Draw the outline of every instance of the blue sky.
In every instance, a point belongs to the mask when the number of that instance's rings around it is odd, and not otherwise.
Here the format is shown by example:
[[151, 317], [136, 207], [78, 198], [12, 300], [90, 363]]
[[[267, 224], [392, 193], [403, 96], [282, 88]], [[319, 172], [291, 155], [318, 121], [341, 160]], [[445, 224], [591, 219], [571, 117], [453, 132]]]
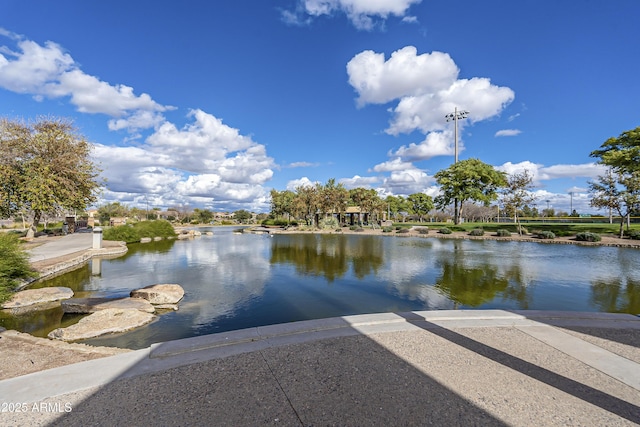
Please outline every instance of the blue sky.
[[640, 125], [640, 29], [636, 24], [640, 3], [636, 0], [588, 1], [553, 0], [491, 1], [349, 0], [135, 1], [88, 2], [77, 0], [3, 0], [0, 4], [0, 116], [30, 119], [42, 114], [69, 117], [96, 147], [94, 155], [108, 181], [100, 202], [118, 201], [131, 205], [206, 207], [215, 210], [268, 210], [270, 188], [281, 190], [335, 177], [349, 188], [363, 186], [377, 189], [382, 194], [438, 193], [433, 174], [453, 163], [453, 125], [443, 117], [457, 108], [470, 111], [469, 117], [459, 122], [460, 159], [475, 157], [509, 173], [527, 168], [535, 177], [538, 207], [569, 211], [572, 191], [575, 210], [593, 212], [588, 206], [587, 181], [603, 172], [588, 155], [608, 138]]

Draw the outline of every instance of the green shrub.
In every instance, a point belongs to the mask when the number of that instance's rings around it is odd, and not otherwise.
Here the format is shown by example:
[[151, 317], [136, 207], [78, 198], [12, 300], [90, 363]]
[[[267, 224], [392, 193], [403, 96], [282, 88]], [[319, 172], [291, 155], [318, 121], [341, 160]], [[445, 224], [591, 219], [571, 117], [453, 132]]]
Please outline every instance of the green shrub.
[[172, 225], [168, 221], [162, 220], [156, 220], [152, 221], [142, 221], [134, 224], [132, 228], [136, 229], [140, 237], [148, 237], [152, 238], [157, 237], [162, 237], [166, 238], [175, 236], [175, 231]]
[[551, 231], [545, 230], [541, 231], [538, 231], [537, 233], [537, 237], [541, 239], [555, 239], [556, 235]]
[[127, 243], [134, 243], [140, 241], [141, 237], [137, 231], [132, 225], [124, 225], [104, 229], [103, 236], [104, 240], [123, 241]]
[[445, 227], [442, 227], [438, 232], [441, 234], [451, 234], [452, 232], [449, 228]]
[[319, 223], [320, 228], [325, 229], [333, 229], [338, 228], [339, 224], [337, 219], [333, 217], [326, 217], [328, 218], [323, 218]]
[[576, 240], [581, 241], [593, 242], [597, 242], [601, 241], [601, 237], [599, 234], [590, 232], [583, 232], [576, 234]]
[[471, 230], [469, 233], [470, 236], [483, 236], [484, 234], [484, 230], [481, 228], [478, 228]]
[[342, 231], [342, 229], [341, 228], [337, 228], [333, 231], [341, 233]]
[[382, 232], [384, 233], [388, 233], [393, 231], [393, 227], [387, 226], [386, 226], [382, 228]]
[[361, 227], [357, 227], [353, 230], [356, 232], [362, 232], [365, 230]]
[[509, 230], [503, 229], [499, 229], [497, 230], [496, 231], [496, 236], [501, 237], [509, 237], [511, 236], [511, 232]]
[[405, 233], [409, 233], [411, 231], [407, 228], [401, 228], [397, 230], [396, 233], [405, 234]]
[[10, 296], [21, 280], [37, 276], [30, 268], [28, 254], [20, 247], [20, 239], [13, 234], [9, 233], [0, 233], [0, 302], [6, 301]]
[[416, 228], [417, 232], [422, 235], [430, 233], [429, 232], [429, 228], [427, 227], [418, 227], [420, 228]]
[[357, 229], [358, 228], [360, 227], [353, 225], [352, 225], [348, 228], [352, 231], [353, 231]]
[[631, 239], [636, 240], [640, 240], [640, 230], [629, 230], [631, 231], [626, 231], [625, 234], [627, 236]]
[[103, 232], [103, 239], [108, 240], [123, 241], [127, 243], [131, 243], [140, 242], [141, 238], [146, 237], [154, 238], [155, 237], [174, 237], [176, 233], [173, 227], [168, 221], [162, 220], [157, 220], [153, 221], [143, 221], [136, 223], [133, 225], [126, 225], [108, 228]]

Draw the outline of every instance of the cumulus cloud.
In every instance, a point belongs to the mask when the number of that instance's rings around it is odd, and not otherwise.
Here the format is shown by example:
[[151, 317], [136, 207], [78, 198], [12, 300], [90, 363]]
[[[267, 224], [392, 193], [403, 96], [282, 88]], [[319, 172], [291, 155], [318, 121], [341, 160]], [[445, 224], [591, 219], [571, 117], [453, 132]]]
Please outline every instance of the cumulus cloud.
[[398, 195], [407, 195], [420, 192], [425, 192], [431, 184], [435, 181], [434, 178], [423, 171], [416, 168], [414, 168], [401, 171], [392, 171], [389, 177], [385, 178], [382, 184], [382, 188], [391, 193]]
[[266, 191], [262, 185], [273, 177], [274, 161], [267, 154], [264, 146], [255, 142], [249, 137], [240, 134], [238, 130], [226, 125], [218, 118], [201, 110], [193, 110], [188, 117], [194, 120], [180, 129], [173, 123], [165, 122], [138, 147], [117, 147], [96, 144], [94, 156], [101, 164], [106, 165], [104, 173], [109, 191], [131, 194], [135, 193], [151, 195], [165, 202], [159, 205], [210, 203], [225, 201], [238, 206], [242, 204], [255, 207], [260, 205], [260, 200], [267, 204]]
[[286, 10], [282, 12], [282, 17], [283, 21], [289, 24], [300, 25], [306, 25], [310, 23], [313, 18], [325, 15], [329, 16], [339, 13], [345, 14], [355, 27], [361, 30], [372, 30], [376, 25], [380, 24], [390, 16], [405, 17], [408, 10], [412, 5], [420, 3], [422, 0], [378, 0], [374, 1], [368, 0], [298, 0], [294, 10]]
[[515, 129], [505, 129], [496, 132], [495, 137], [505, 137], [516, 136], [522, 133], [521, 130]]
[[302, 177], [302, 178], [289, 181], [286, 186], [286, 189], [291, 191], [295, 191], [296, 188], [301, 187], [311, 187], [316, 185], [316, 182], [312, 182], [308, 177]]
[[375, 165], [372, 169], [372, 171], [377, 172], [403, 171], [414, 167], [411, 162], [406, 162], [399, 158], [397, 158]]
[[[417, 144], [412, 143], [407, 146], [402, 146], [394, 152], [390, 153], [391, 156], [397, 156], [397, 158], [404, 159], [410, 161], [425, 160], [437, 156], [450, 155], [454, 155], [455, 151], [455, 143], [452, 137], [452, 132], [447, 131], [435, 132], [428, 133], [423, 141]], [[458, 148], [460, 152], [464, 148], [463, 144], [459, 141]]]
[[18, 35], [2, 29], [0, 36], [4, 36], [16, 44], [13, 48], [6, 45], [0, 46], [0, 87], [18, 93], [31, 95], [38, 100], [46, 98], [69, 98], [70, 103], [76, 107], [79, 112], [104, 114], [115, 118], [108, 123], [111, 130], [127, 129], [133, 132], [155, 126], [163, 120], [162, 113], [174, 107], [159, 104], [147, 94], [136, 95], [132, 87], [120, 84], [112, 85], [82, 71], [70, 55], [58, 44], [48, 41], [41, 45], [33, 41], [27, 40]]
[[594, 179], [606, 172], [606, 168], [602, 165], [591, 163], [572, 165], [562, 164], [545, 167], [544, 165], [535, 163], [528, 161], [514, 163], [508, 162], [496, 167], [496, 169], [506, 172], [507, 174], [520, 173], [526, 170], [532, 175], [534, 183], [538, 183], [544, 181], [562, 178], [589, 178]]
[[450, 86], [456, 81], [459, 71], [457, 66], [448, 54], [440, 52], [435, 52], [418, 55], [416, 47], [408, 46], [392, 53], [390, 58], [386, 61], [384, 54], [369, 50], [359, 53], [350, 60], [347, 65], [347, 72], [349, 76], [349, 82], [358, 93], [358, 105], [363, 106], [367, 104], [382, 104], [399, 98], [424, 94], [430, 94]]
[[[389, 126], [384, 132], [393, 135], [418, 131], [426, 136], [422, 142], [400, 147], [389, 155], [405, 161], [425, 160], [435, 156], [454, 154], [452, 125], [447, 123], [445, 117], [456, 109], [469, 111], [468, 118], [457, 123], [461, 131], [468, 124], [485, 120], [499, 115], [514, 98], [514, 93], [510, 88], [493, 85], [488, 78], [478, 77], [460, 80], [458, 67], [448, 53], [436, 52], [419, 54], [414, 46], [407, 46], [394, 52], [386, 60], [383, 53], [378, 53], [368, 50], [355, 55], [347, 64], [348, 81], [357, 93], [357, 103], [360, 108], [368, 104], [384, 104], [396, 101], [396, 105], [389, 110], [392, 114]], [[460, 144], [460, 152], [464, 147]]]
[[339, 183], [342, 183], [347, 189], [351, 189], [359, 187], [367, 188], [371, 188], [373, 184], [379, 183], [380, 179], [376, 177], [364, 177], [356, 175], [351, 178], [345, 178], [339, 179]]

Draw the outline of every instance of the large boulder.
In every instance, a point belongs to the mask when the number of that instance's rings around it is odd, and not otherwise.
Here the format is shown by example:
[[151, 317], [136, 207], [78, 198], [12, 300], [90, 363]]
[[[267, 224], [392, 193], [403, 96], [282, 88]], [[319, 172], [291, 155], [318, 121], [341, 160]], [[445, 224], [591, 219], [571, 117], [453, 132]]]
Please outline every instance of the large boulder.
[[49, 338], [67, 341], [73, 341], [92, 338], [107, 334], [113, 333], [124, 332], [147, 324], [155, 318], [154, 314], [147, 313], [134, 309], [126, 309], [108, 308], [110, 309], [101, 310], [81, 319], [78, 323], [65, 328], [59, 328], [52, 331], [48, 334]]
[[133, 298], [141, 298], [146, 300], [155, 305], [160, 304], [176, 304], [184, 297], [184, 290], [179, 284], [155, 284], [139, 289], [131, 291], [130, 296]]
[[2, 304], [2, 309], [10, 309], [21, 308], [27, 306], [35, 305], [72, 298], [75, 293], [70, 288], [64, 287], [46, 287], [48, 288], [32, 289], [17, 292], [9, 300]]
[[148, 301], [138, 298], [123, 298], [119, 299], [107, 298], [72, 298], [62, 302], [61, 305], [64, 313], [72, 313], [81, 314], [92, 313], [110, 308], [127, 309], [134, 309], [149, 313], [154, 313], [156, 308]]

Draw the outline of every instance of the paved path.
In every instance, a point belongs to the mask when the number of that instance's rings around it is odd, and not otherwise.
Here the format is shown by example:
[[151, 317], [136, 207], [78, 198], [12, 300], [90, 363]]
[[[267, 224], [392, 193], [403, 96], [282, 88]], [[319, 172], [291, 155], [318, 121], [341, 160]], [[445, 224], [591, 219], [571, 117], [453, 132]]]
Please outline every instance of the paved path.
[[92, 233], [74, 233], [58, 238], [43, 237], [38, 239], [46, 239], [43, 244], [28, 251], [31, 263], [59, 257], [74, 253], [91, 249], [93, 240], [93, 236]]
[[0, 413], [0, 425], [220, 425], [241, 426], [272, 425], [295, 426], [330, 425], [362, 426], [377, 425], [496, 426], [640, 425], [640, 317], [616, 314], [486, 310], [482, 311], [442, 311], [365, 315], [275, 325], [156, 344], [150, 348], [0, 381], [0, 399], [4, 406], [19, 403], [26, 413]]

